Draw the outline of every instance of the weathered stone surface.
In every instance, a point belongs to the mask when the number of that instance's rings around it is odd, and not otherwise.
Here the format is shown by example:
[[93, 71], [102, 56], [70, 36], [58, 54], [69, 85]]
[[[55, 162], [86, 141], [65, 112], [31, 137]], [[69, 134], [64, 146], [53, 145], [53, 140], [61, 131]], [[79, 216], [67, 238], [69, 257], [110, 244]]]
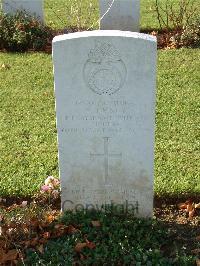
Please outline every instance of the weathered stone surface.
[[103, 30], [119, 30], [126, 31], [139, 32], [140, 20], [140, 0], [115, 0], [113, 3], [113, 0], [99, 0], [100, 12], [100, 17], [104, 17], [101, 20], [100, 25], [100, 29]]
[[25, 10], [28, 13], [32, 15], [34, 15], [38, 18], [43, 21], [44, 20], [43, 9], [43, 0], [2, 0], [2, 9], [4, 13], [6, 13], [15, 14], [18, 10], [23, 11]]
[[89, 207], [101, 208], [101, 204], [132, 204], [138, 211], [137, 215], [145, 217], [152, 215], [153, 205], [153, 177], [154, 155], [154, 127], [155, 105], [156, 69], [156, 40], [153, 36], [137, 33], [114, 31], [93, 31], [64, 35], [55, 37], [53, 41], [53, 52], [55, 87], [57, 123], [59, 150], [59, 164], [62, 189], [62, 209]]

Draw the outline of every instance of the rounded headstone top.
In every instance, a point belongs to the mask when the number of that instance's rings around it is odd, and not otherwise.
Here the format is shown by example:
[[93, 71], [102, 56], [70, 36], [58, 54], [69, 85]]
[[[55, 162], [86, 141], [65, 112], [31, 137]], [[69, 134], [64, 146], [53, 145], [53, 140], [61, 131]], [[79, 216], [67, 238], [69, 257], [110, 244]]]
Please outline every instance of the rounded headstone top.
[[71, 33], [67, 34], [59, 35], [53, 38], [53, 43], [57, 43], [58, 42], [67, 40], [72, 39], [82, 38], [91, 37], [104, 37], [102, 36], [109, 37], [124, 37], [137, 39], [141, 39], [152, 42], [156, 43], [157, 42], [157, 38], [154, 36], [147, 34], [135, 32], [126, 31], [112, 30], [97, 30], [93, 31], [87, 31]]

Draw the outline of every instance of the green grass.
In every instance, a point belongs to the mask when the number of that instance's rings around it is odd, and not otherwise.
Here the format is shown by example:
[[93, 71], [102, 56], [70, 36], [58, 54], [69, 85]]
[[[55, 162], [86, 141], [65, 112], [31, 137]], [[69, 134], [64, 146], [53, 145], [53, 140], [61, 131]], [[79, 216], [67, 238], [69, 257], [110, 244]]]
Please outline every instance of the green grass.
[[30, 194], [37, 190], [39, 184], [45, 176], [50, 174], [57, 175], [57, 152], [53, 90], [53, 76], [52, 71], [51, 56], [36, 53], [34, 54], [0, 54], [0, 65], [3, 63], [9, 64], [11, 68], [7, 70], [6, 69], [0, 70], [1, 84], [0, 98], [1, 104], [1, 167], [0, 194], [6, 194], [10, 195], [14, 194], [21, 195]]
[[[41, 53], [29, 54], [10, 54], [0, 53], [0, 67], [3, 63], [10, 65], [10, 69], [0, 68], [0, 102], [1, 106], [0, 121], [1, 137], [0, 146], [1, 153], [0, 168], [0, 195], [31, 195], [36, 192], [45, 177], [49, 175], [58, 176], [57, 141], [55, 122], [53, 80], [51, 56]], [[184, 49], [180, 50], [159, 51], [158, 74], [156, 133], [155, 180], [155, 191], [157, 195], [162, 196], [169, 194], [176, 196], [188, 193], [193, 194], [200, 192], [200, 187], [198, 167], [198, 156], [199, 142], [198, 127], [200, 123], [198, 114], [199, 108], [198, 98], [199, 94], [199, 83], [200, 55], [199, 50]], [[72, 16], [70, 10], [73, 5], [74, 1], [56, 0], [58, 1], [48, 0], [45, 4], [45, 13], [47, 24], [55, 28], [62, 28], [66, 26], [77, 24], [76, 16]], [[156, 17], [154, 0], [141, 0], [141, 28], [158, 28], [158, 23]], [[94, 10], [89, 17], [87, 8], [88, 1], [82, 0], [81, 24], [87, 27], [98, 28], [98, 0], [91, 0]], [[178, 0], [171, 0], [177, 6]]]
[[[55, 29], [62, 29], [71, 26], [77, 26], [78, 22], [78, 17], [80, 18], [80, 23], [84, 28], [95, 29], [99, 29], [99, 0], [81, 0], [77, 1], [78, 3], [79, 16], [73, 11], [76, 6], [75, 0], [44, 0], [44, 6], [45, 22], [51, 27]], [[140, 24], [141, 30], [146, 29], [159, 29], [159, 25], [157, 17], [156, 6], [156, 0], [140, 0]], [[179, 10], [178, 6], [179, 0], [158, 0], [159, 5], [165, 9], [165, 3], [172, 3], [175, 10]], [[193, 0], [196, 4], [196, 9], [200, 10], [199, 9], [198, 0]], [[90, 2], [93, 5], [90, 9]], [[161, 11], [161, 14], [164, 15], [164, 12]], [[197, 10], [197, 15], [199, 12]], [[165, 18], [165, 16], [162, 17]]]
[[[57, 29], [60, 29], [71, 26], [76, 26], [77, 24], [78, 18], [79, 20], [80, 18], [80, 24], [85, 27], [90, 28], [94, 23], [93, 29], [98, 28], [99, 8], [98, 4], [98, 0], [85, 1], [78, 1], [79, 5], [79, 15], [77, 19], [77, 17], [76, 13], [71, 9], [77, 7], [74, 0], [67, 0], [69, 1], [63, 0], [48, 0], [46, 1], [45, 2], [45, 17], [47, 25]], [[91, 2], [92, 4], [92, 8], [89, 8], [89, 3]], [[89, 10], [91, 10], [91, 14], [89, 16]]]
[[200, 109], [199, 96], [199, 91], [200, 78], [199, 74], [200, 64], [200, 56], [199, 49], [195, 50], [189, 49], [180, 49], [182, 50], [160, 51], [159, 55], [158, 72], [157, 108], [157, 114], [156, 119], [157, 123], [156, 138], [156, 155], [155, 178], [156, 176], [155, 191], [160, 195], [167, 193], [177, 195], [184, 193], [200, 193], [199, 154], [199, 147], [200, 133], [199, 129], [200, 121], [199, 113]]
[[[52, 27], [58, 29], [63, 28], [70, 25], [77, 26], [77, 16], [71, 11], [71, 7], [76, 5], [74, 0], [45, 0], [45, 15], [46, 23]], [[82, 0], [77, 2], [81, 3], [81, 9], [80, 13], [82, 17], [81, 22], [82, 20], [82, 25], [86, 25], [86, 28], [98, 29], [99, 25], [98, 23], [99, 15], [99, 0]], [[155, 5], [155, 0], [140, 0], [141, 8], [140, 12], [141, 16], [140, 23], [142, 29], [150, 28], [157, 29], [159, 28], [159, 24], [157, 19], [157, 15]], [[166, 0], [166, 2], [171, 3], [178, 9], [179, 0]], [[90, 9], [89, 7], [89, 3], [92, 3], [92, 14], [90, 15], [88, 14]], [[165, 4], [165, 0], [160, 0], [159, 2], [162, 6]], [[198, 2], [197, 5], [198, 8]]]
[[[55, 123], [53, 79], [51, 56], [42, 53], [14, 54], [0, 53], [0, 67], [3, 63], [10, 65], [10, 69], [0, 68], [0, 104], [1, 108], [0, 117], [0, 148], [1, 152], [0, 169], [0, 195], [9, 196], [13, 195], [22, 196], [31, 195], [36, 192], [39, 186], [48, 175], [58, 176], [57, 145], [57, 139]], [[199, 75], [200, 63], [200, 49], [182, 49], [176, 50], [159, 51], [158, 70], [157, 107], [156, 126], [155, 190], [156, 194], [162, 196], [169, 194], [177, 196], [187, 193], [200, 193], [198, 154], [199, 144], [199, 89], [200, 79]]]

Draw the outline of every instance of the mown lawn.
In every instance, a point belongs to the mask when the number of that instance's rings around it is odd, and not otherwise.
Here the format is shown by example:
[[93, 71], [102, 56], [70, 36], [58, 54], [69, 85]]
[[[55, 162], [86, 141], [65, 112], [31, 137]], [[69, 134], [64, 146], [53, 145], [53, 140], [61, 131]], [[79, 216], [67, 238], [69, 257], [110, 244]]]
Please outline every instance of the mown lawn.
[[[80, 20], [80, 24], [88, 28], [94, 29], [98, 29], [99, 25], [98, 21], [99, 17], [99, 0], [81, 0], [77, 1], [73, 0], [45, 0], [45, 17], [47, 24], [54, 28], [58, 29], [66, 27], [70, 25], [77, 26], [78, 17]], [[148, 28], [158, 29], [159, 27], [155, 5], [156, 0], [140, 0], [141, 8], [140, 12], [141, 16], [140, 26], [142, 30]], [[171, 2], [176, 9], [180, 0], [167, 0], [168, 4]], [[79, 9], [79, 16], [77, 16], [77, 13], [73, 11], [79, 5], [78, 11]], [[166, 1], [160, 0], [159, 3], [163, 5]], [[78, 5], [75, 3], [78, 2]], [[198, 2], [197, 5], [198, 8]]]
[[[58, 176], [57, 139], [55, 121], [52, 65], [51, 56], [42, 53], [12, 54], [0, 53], [0, 102], [1, 106], [0, 119], [1, 138], [0, 143], [1, 156], [0, 165], [0, 195], [32, 195], [38, 188], [46, 176], [51, 175]], [[179, 50], [173, 50], [159, 51], [158, 72], [157, 106], [156, 129], [155, 186], [156, 195], [162, 196], [169, 194], [177, 196], [188, 193], [193, 194], [200, 192], [200, 186], [198, 168], [198, 160], [199, 138], [198, 134], [199, 120], [199, 105], [198, 101], [200, 80], [199, 76], [200, 62], [200, 50], [183, 49]], [[47, 24], [55, 28], [60, 28], [77, 25], [77, 17], [80, 17], [80, 24], [87, 28], [98, 29], [98, 0], [78, 1], [80, 13], [76, 15], [73, 9], [76, 5], [74, 0], [45, 0], [45, 15]], [[155, 0], [141, 0], [141, 29], [159, 27], [156, 17], [155, 6]], [[169, 0], [176, 6], [179, 0]], [[93, 3], [92, 7], [88, 9], [89, 2]], [[1, 67], [3, 63], [7, 67]]]
[[[6, 67], [0, 68], [0, 104], [1, 108], [0, 117], [0, 148], [1, 152], [0, 169], [0, 196], [6, 196], [16, 195], [21, 196], [32, 195], [48, 175], [58, 176], [57, 141], [54, 106], [53, 76], [51, 56], [43, 53], [12, 54], [0, 53], [0, 66], [4, 63]], [[155, 191], [157, 195], [162, 196], [169, 194], [177, 196], [187, 193], [200, 193], [200, 183], [198, 159], [199, 149], [199, 127], [200, 123], [199, 112], [199, 89], [200, 79], [199, 75], [200, 63], [200, 49], [183, 49], [179, 50], [173, 50], [159, 51], [158, 70], [157, 105], [156, 128], [156, 147], [155, 170]]]

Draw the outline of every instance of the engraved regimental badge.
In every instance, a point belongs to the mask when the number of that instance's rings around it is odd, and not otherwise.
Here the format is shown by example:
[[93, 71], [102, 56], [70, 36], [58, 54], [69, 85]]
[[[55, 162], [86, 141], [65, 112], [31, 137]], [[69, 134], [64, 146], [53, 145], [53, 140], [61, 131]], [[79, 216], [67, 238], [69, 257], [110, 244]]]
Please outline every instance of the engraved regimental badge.
[[119, 89], [123, 87], [126, 77], [126, 68], [124, 63], [121, 59], [120, 54], [112, 44], [103, 42], [97, 42], [95, 48], [91, 50], [88, 55], [88, 59], [84, 66], [83, 75], [84, 73], [84, 79], [88, 87], [95, 93], [101, 95], [106, 94], [110, 95], [116, 93]]

